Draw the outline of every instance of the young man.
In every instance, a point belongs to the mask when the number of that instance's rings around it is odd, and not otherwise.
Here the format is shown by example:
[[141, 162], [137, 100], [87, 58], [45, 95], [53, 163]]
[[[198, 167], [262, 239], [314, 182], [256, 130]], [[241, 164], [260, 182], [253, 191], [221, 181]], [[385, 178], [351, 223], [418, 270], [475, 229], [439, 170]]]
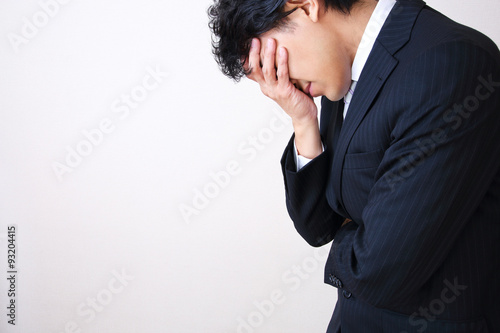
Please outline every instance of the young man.
[[[224, 73], [235, 80], [245, 75], [258, 83], [264, 94], [275, 100], [293, 120], [294, 133], [282, 158], [288, 210], [298, 232], [311, 246], [321, 246], [333, 240], [325, 271], [325, 282], [339, 289], [339, 298], [327, 332], [425, 332], [429, 333], [460, 332], [500, 332], [500, 128], [500, 53], [495, 44], [481, 33], [453, 22], [420, 0], [217, 0], [209, 10], [210, 26], [214, 34], [214, 54]], [[319, 123], [312, 96], [323, 96]]]

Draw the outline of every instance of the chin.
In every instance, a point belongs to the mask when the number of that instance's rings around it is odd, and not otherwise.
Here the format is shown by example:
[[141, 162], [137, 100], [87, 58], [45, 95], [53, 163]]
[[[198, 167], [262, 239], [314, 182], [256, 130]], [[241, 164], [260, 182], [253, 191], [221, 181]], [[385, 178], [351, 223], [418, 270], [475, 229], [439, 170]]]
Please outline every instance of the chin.
[[342, 99], [345, 95], [338, 91], [333, 91], [335, 92], [330, 92], [324, 95], [326, 97], [331, 101], [338, 101]]
[[333, 101], [338, 101], [342, 99], [347, 93], [349, 89], [350, 85], [350, 81], [345, 83], [342, 87], [336, 87], [328, 91], [323, 95], [326, 97], [330, 100]]

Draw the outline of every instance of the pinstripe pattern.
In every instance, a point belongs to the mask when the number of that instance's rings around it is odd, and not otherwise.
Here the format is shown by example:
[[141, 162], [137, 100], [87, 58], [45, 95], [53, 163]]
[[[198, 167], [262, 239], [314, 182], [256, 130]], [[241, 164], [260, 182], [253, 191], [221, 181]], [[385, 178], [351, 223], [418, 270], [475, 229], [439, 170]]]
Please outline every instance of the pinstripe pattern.
[[[417, 0], [399, 0], [381, 31], [359, 80], [342, 127], [338, 126], [343, 103], [322, 100], [321, 131], [326, 151], [296, 173], [293, 158], [293, 137], [282, 158], [288, 211], [298, 232], [312, 245], [320, 246], [334, 239], [325, 270], [325, 282], [339, 288], [339, 299], [328, 332], [380, 332], [500, 332], [500, 278], [500, 146], [500, 83], [500, 52], [491, 41], [477, 32], [453, 22]], [[345, 217], [354, 221], [339, 229]]]

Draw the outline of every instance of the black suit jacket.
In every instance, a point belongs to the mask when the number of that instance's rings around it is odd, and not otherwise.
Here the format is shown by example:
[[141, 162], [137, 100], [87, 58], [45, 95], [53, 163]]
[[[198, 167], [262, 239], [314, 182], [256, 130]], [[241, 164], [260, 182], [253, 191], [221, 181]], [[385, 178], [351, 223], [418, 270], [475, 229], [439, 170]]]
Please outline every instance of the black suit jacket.
[[[287, 208], [297, 230], [306, 241], [315, 247], [333, 241], [325, 272], [325, 282], [339, 288], [339, 297], [328, 332], [425, 332], [429, 333], [464, 332], [500, 332], [500, 150], [500, 54], [495, 44], [482, 34], [454, 22], [417, 0], [398, 0], [382, 28], [360, 77], [346, 117], [342, 124], [343, 101], [333, 102], [323, 97], [320, 124], [325, 151], [297, 173], [293, 155], [293, 136], [283, 156], [282, 165], [285, 182]], [[353, 220], [341, 228], [345, 217]]]

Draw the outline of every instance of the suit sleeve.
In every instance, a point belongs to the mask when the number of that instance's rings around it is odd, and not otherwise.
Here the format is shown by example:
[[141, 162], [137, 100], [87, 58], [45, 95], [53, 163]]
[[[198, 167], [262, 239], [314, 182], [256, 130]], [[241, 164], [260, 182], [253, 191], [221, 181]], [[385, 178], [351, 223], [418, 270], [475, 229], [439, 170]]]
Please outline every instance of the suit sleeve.
[[[281, 161], [282, 170], [284, 178], [287, 209], [297, 231], [310, 245], [318, 247], [326, 244], [331, 241], [343, 222], [344, 218], [334, 212], [329, 205], [326, 198], [326, 190], [327, 180], [330, 170], [332, 157], [331, 152], [325, 144], [323, 153], [319, 155], [298, 171], [295, 163], [294, 146], [294, 136], [292, 136], [286, 148]], [[321, 122], [321, 136], [325, 138], [329, 121], [332, 114], [332, 102], [323, 97], [322, 103]]]
[[423, 52], [402, 73], [400, 83], [392, 93], [391, 107], [397, 115], [393, 119], [392, 141], [385, 153], [376, 174], [376, 178], [362, 215], [362, 223], [350, 223], [340, 229], [335, 236], [329, 260], [330, 273], [340, 278], [345, 288], [358, 298], [380, 307], [399, 304], [417, 291], [441, 265], [449, 253], [466, 223], [481, 223], [470, 219], [478, 209], [500, 167], [500, 57], [497, 49], [487, 51], [468, 42], [453, 41], [445, 43]]

